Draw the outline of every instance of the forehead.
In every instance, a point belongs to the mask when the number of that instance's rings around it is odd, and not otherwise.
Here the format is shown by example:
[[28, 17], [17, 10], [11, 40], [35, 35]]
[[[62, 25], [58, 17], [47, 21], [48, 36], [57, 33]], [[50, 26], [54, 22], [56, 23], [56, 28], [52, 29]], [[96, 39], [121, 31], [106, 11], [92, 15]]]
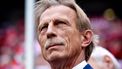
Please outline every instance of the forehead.
[[62, 5], [55, 5], [57, 6], [52, 6], [44, 11], [41, 16], [40, 19], [44, 18], [45, 17], [49, 17], [54, 15], [55, 16], [53, 17], [58, 16], [60, 17], [60, 15], [64, 16], [63, 15], [71, 17], [76, 17], [76, 12], [72, 9], [69, 7]]

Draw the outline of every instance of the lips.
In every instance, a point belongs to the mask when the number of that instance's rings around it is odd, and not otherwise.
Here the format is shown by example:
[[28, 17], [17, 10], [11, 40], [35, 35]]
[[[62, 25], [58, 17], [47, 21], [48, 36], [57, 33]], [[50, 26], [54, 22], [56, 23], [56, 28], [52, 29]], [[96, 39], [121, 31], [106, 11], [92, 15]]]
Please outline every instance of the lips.
[[53, 43], [49, 45], [46, 47], [46, 51], [47, 50], [52, 47], [59, 46], [63, 46], [65, 44], [61, 43], [54, 43], [53, 45]]

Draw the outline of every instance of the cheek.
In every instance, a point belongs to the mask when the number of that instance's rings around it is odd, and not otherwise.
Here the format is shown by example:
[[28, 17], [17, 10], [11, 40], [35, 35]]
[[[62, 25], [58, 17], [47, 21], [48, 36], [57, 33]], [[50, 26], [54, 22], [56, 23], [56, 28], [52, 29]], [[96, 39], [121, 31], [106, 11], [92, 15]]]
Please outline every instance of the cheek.
[[41, 36], [41, 34], [38, 38], [40, 39], [38, 39], [41, 47], [41, 51], [44, 58], [46, 57], [46, 50], [44, 46], [46, 41], [46, 40], [45, 36]]
[[38, 38], [39, 43], [42, 49], [44, 48], [45, 43], [46, 39], [45, 41], [45, 36], [43, 36], [39, 35]]
[[65, 37], [66, 42], [67, 46], [66, 44], [67, 48], [67, 51], [72, 52], [70, 51], [74, 51], [72, 53], [75, 51], [80, 49], [80, 43], [81, 45], [80, 36], [79, 37], [78, 32], [74, 31], [75, 32], [71, 31], [68, 31], [70, 32], [66, 32], [64, 37]]

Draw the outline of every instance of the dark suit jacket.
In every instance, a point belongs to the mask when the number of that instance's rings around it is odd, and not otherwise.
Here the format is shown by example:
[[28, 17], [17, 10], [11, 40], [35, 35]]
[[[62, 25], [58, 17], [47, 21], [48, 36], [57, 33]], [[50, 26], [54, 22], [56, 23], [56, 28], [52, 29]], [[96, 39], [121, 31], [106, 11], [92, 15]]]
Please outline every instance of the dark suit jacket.
[[83, 69], [93, 69], [88, 63]]

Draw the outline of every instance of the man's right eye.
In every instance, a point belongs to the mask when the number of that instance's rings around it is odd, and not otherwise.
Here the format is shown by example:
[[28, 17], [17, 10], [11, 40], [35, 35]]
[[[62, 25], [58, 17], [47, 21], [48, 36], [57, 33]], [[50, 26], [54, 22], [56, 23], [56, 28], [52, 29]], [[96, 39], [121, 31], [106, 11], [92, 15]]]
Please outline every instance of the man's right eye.
[[46, 30], [48, 26], [46, 23], [44, 26], [43, 24], [43, 26], [39, 28], [40, 33], [41, 32]]
[[44, 26], [41, 28], [41, 32], [42, 31], [46, 29], [47, 29], [48, 26], [46, 26], [48, 25]]

